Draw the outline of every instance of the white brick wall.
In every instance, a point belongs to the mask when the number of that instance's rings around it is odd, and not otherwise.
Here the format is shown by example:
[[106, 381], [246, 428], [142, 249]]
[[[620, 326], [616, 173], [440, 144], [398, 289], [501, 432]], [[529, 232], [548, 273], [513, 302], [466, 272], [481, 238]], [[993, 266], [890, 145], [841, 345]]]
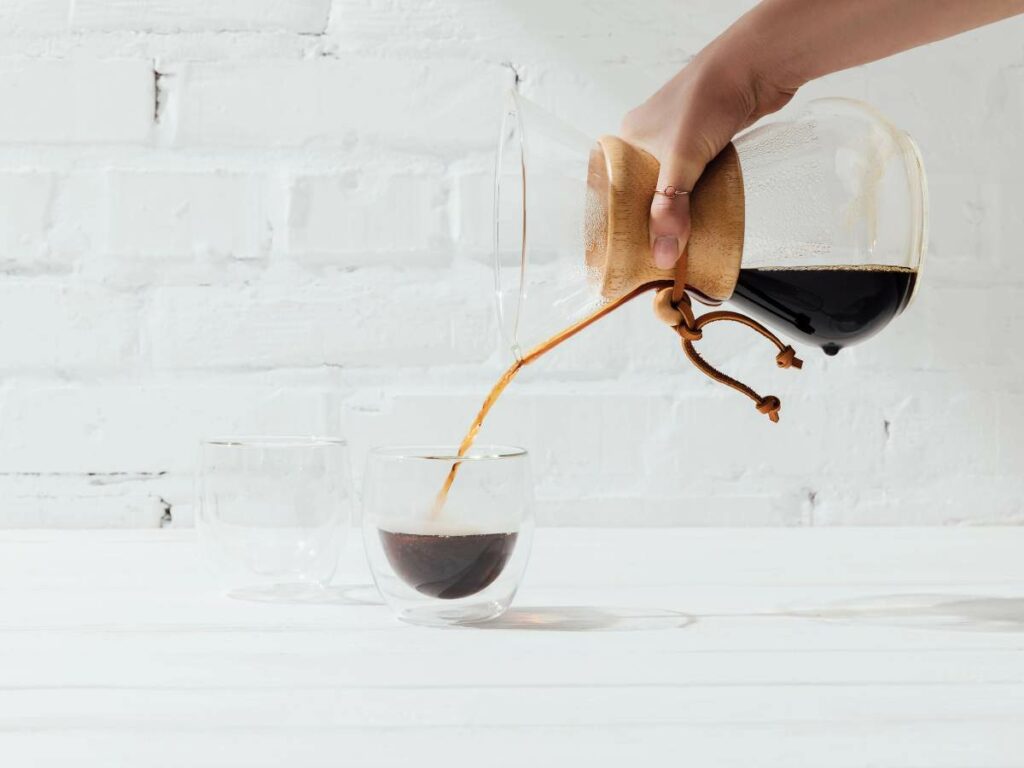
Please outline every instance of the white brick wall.
[[0, 218], [0, 255], [10, 263], [29, 268], [45, 260], [49, 246], [47, 234], [52, 225], [51, 213], [57, 185], [55, 175], [47, 173], [3, 172], [0, 176], [0, 211], [4, 212]]
[[374, 163], [358, 172], [297, 177], [289, 191], [288, 250], [291, 256], [303, 264], [328, 266], [371, 265], [385, 263], [410, 266], [449, 261], [454, 244], [447, 233], [445, 188], [438, 184], [438, 172], [416, 172], [407, 166], [387, 167]]
[[267, 289], [240, 287], [171, 287], [155, 289], [146, 327], [150, 359], [160, 370], [199, 369], [263, 369], [324, 366], [386, 368], [393, 376], [412, 366], [428, 366], [437, 361], [448, 364], [485, 362], [493, 342], [492, 306], [478, 296], [460, 296], [444, 286], [430, 286], [429, 277], [422, 273], [420, 283], [401, 285], [402, 278], [389, 270], [365, 275], [349, 275], [329, 287], [310, 288], [287, 283]]
[[18, 58], [0, 60], [0, 102], [5, 106], [0, 113], [0, 142], [7, 144], [66, 144], [144, 143], [151, 133], [154, 107], [154, 75], [151, 61], [131, 59], [42, 60]]
[[7, 383], [23, 372], [37, 375], [76, 376], [91, 372], [114, 370], [132, 365], [138, 358], [139, 299], [129, 294], [112, 292], [100, 286], [80, 285], [70, 280], [54, 281], [38, 279], [0, 282], [0, 347], [3, 351], [2, 368]]
[[70, 0], [5, 0], [0, 6], [0, 30], [4, 35], [19, 34], [30, 34], [65, 31], [68, 27]]
[[496, 111], [500, 110], [503, 93], [513, 82], [513, 72], [499, 64], [468, 59], [440, 60], [397, 59], [347, 53], [301, 61], [263, 60], [240, 63], [206, 62], [185, 66], [178, 115], [177, 145], [184, 147], [326, 147], [384, 143], [433, 154], [445, 150], [453, 157], [465, 150], [486, 148], [493, 141]]
[[114, 170], [108, 176], [108, 228], [107, 257], [125, 261], [189, 261], [195, 259], [229, 259], [250, 260], [265, 257], [270, 245], [270, 224], [263, 199], [264, 185], [258, 175], [227, 173], [216, 171], [179, 173], [138, 170], [125, 171]]
[[211, 0], [73, 0], [71, 22], [74, 28], [86, 30], [125, 30], [147, 32], [187, 32], [280, 31], [317, 35], [325, 31], [330, 10], [331, 0]]
[[[750, 0], [530, 1], [313, 0], [5, 0], [0, 3], [0, 503], [0, 525], [158, 525], [166, 514], [188, 523], [195, 441], [203, 433], [343, 431], [352, 441], [358, 476], [365, 449], [376, 442], [456, 441], [502, 365], [490, 303], [490, 150], [503, 91], [517, 78], [528, 96], [591, 133], [614, 131], [620, 117], [750, 4]], [[544, 522], [709, 525], [935, 524], [1024, 521], [1024, 258], [1024, 43], [1024, 19], [815, 82], [798, 99], [830, 94], [869, 99], [918, 139], [930, 170], [932, 214], [931, 257], [913, 308], [880, 338], [829, 360], [806, 349], [804, 371], [775, 371], [767, 348], [742, 333], [720, 330], [712, 357], [785, 402], [783, 422], [772, 426], [743, 399], [713, 386], [682, 362], [675, 339], [653, 320], [645, 303], [628, 306], [519, 378], [481, 438], [523, 444], [533, 450]]]

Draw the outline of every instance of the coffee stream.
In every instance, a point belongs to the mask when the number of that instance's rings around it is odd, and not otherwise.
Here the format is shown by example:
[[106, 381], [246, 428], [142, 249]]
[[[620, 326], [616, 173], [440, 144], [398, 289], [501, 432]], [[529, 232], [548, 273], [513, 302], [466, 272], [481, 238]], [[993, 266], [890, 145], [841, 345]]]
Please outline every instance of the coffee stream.
[[[818, 345], [828, 354], [835, 354], [844, 346], [877, 333], [905, 308], [913, 291], [916, 272], [908, 267], [867, 264], [855, 266], [831, 267], [826, 266], [750, 269], [741, 269], [732, 301], [768, 323], [785, 322], [792, 334]], [[515, 361], [490, 391], [459, 446], [458, 457], [466, 456], [494, 404], [522, 368], [651, 287], [644, 286], [605, 306], [537, 346]], [[455, 461], [434, 501], [433, 518], [439, 517], [462, 463]]]
[[[564, 329], [528, 352], [505, 371], [492, 388], [459, 446], [457, 457], [464, 457], [472, 446], [486, 418], [494, 404], [521, 368], [533, 362], [560, 344], [635, 297], [654, 286], [643, 286], [630, 293], [604, 306], [578, 322]], [[452, 465], [441, 489], [435, 498], [431, 518], [436, 520], [442, 512], [450, 490], [458, 472], [461, 462], [456, 460]]]
[[[785, 322], [790, 332], [822, 347], [827, 354], [835, 354], [843, 345], [862, 339], [876, 332], [904, 309], [912, 293], [917, 273], [906, 268], [871, 265], [851, 268], [742, 269], [733, 299], [752, 314], [771, 322]], [[432, 533], [398, 532], [380, 529], [380, 537], [387, 557], [401, 578], [420, 593], [444, 600], [468, 597], [486, 588], [499, 576], [511, 556], [518, 535], [514, 532]], [[436, 522], [441, 516], [462, 461], [471, 448], [491, 409], [520, 370], [579, 332], [656, 284], [647, 284], [614, 301], [536, 346], [513, 363], [492, 387], [464, 437], [443, 484], [434, 501], [430, 519]]]
[[[822, 347], [826, 354], [833, 355], [843, 346], [874, 334], [906, 308], [912, 294], [917, 274], [910, 268], [881, 265], [857, 266], [742, 269], [732, 300], [755, 316], [772, 323], [785, 322], [792, 334]], [[457, 456], [464, 457], [471, 447], [493, 405], [521, 369], [602, 317], [653, 286], [649, 285], [639, 288], [602, 308], [535, 347], [504, 372], [491, 390], [459, 446]], [[434, 503], [432, 518], [439, 518], [461, 463], [455, 460]]]
[[[516, 532], [478, 532], [424, 533], [393, 531], [382, 528], [378, 531], [385, 555], [398, 576], [407, 584], [422, 594], [444, 600], [455, 600], [473, 595], [487, 588], [498, 578], [510, 558], [518, 537]], [[519, 370], [621, 305], [653, 286], [645, 286], [601, 308], [577, 323], [568, 327], [528, 352], [505, 371], [492, 388], [459, 446], [457, 455], [435, 499], [429, 521], [437, 521], [442, 515], [448, 496], [464, 457], [472, 446], [489, 412]]]
[[[457, 456], [464, 457], [475, 440], [491, 408], [521, 368], [525, 363], [521, 358], [507, 369], [492, 388], [459, 446]], [[461, 463], [457, 461], [451, 467], [441, 490], [435, 499], [432, 517], [436, 519], [440, 515]]]

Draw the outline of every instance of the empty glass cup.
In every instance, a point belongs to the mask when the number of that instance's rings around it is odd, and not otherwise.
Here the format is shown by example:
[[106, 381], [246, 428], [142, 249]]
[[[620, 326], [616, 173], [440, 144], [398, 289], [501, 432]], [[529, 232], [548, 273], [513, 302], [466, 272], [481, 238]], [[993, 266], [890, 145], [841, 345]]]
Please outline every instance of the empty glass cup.
[[305, 598], [330, 583], [348, 533], [352, 507], [347, 450], [344, 441], [333, 438], [311, 437], [231, 437], [205, 440], [202, 444], [197, 481], [197, 530], [204, 555], [221, 582], [235, 596], [263, 599]]
[[368, 458], [364, 489], [363, 536], [371, 572], [381, 594], [400, 619], [416, 624], [437, 625], [473, 623], [496, 618], [507, 610], [519, 586], [529, 554], [533, 528], [533, 493], [527, 452], [517, 447], [477, 445], [461, 458], [452, 446], [420, 446], [375, 449]]

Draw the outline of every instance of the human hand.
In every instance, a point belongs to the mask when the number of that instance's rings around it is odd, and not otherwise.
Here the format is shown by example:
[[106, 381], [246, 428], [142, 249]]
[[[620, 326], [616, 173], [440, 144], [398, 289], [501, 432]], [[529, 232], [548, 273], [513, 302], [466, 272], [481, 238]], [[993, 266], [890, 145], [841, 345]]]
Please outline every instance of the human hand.
[[[761, 0], [648, 100], [625, 116], [621, 137], [654, 155], [662, 163], [657, 188], [691, 191], [705, 167], [739, 131], [785, 105], [802, 84], [832, 72], [856, 66], [1024, 12], [1024, 0], [803, 0]], [[650, 229], [655, 264], [661, 268], [671, 268], [680, 257], [690, 233], [690, 196], [671, 197], [655, 194], [651, 208]]]
[[[751, 41], [739, 31], [731, 29], [701, 52], [697, 57], [643, 104], [626, 115], [621, 128], [621, 137], [653, 155], [661, 162], [657, 189], [663, 191], [670, 186], [689, 193], [708, 164], [737, 133], [763, 116], [779, 109], [787, 103], [796, 91], [796, 87], [778, 84], [795, 82], [782, 70], [775, 71], [761, 63], [766, 57], [752, 56]], [[677, 262], [690, 235], [690, 195], [670, 196], [655, 194], [651, 205], [650, 232], [654, 262], [658, 268], [669, 269]]]

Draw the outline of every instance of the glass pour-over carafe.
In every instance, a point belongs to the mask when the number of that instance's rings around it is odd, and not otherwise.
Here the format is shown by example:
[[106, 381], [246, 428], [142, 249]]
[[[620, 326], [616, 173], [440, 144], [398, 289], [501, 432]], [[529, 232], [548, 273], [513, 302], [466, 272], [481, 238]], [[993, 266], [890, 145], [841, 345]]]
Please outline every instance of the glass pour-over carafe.
[[[692, 233], [680, 271], [655, 268], [648, 233], [649, 210], [658, 177], [657, 159], [613, 135], [594, 140], [559, 121], [523, 97], [511, 93], [504, 116], [496, 169], [494, 248], [499, 317], [503, 335], [517, 358], [596, 314], [648, 289], [674, 287], [665, 298], [692, 320], [687, 293], [707, 304], [727, 302], [788, 337], [813, 344], [830, 354], [872, 336], [903, 311], [913, 296], [926, 246], [927, 196], [923, 164], [914, 142], [866, 103], [836, 98], [813, 101], [794, 118], [768, 123], [742, 134], [711, 163], [690, 194]], [[737, 319], [737, 313], [718, 311], [716, 319]], [[700, 338], [700, 332], [691, 328], [690, 341]]]

